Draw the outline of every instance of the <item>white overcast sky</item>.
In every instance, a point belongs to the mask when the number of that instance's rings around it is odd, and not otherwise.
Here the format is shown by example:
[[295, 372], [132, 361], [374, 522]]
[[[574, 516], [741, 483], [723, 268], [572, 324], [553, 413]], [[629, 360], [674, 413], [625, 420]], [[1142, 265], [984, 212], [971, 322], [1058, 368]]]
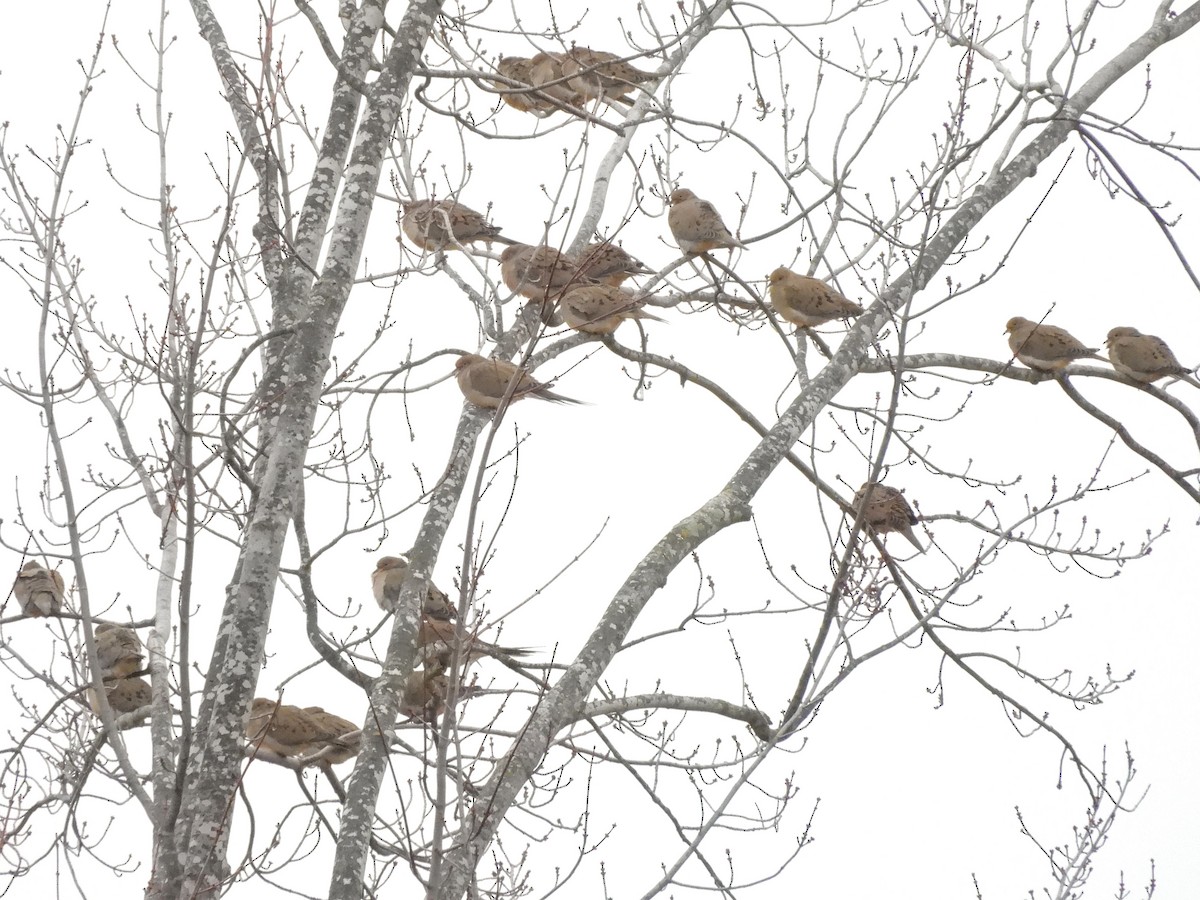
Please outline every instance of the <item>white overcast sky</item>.
[[[804, 734], [763, 768], [772, 786], [790, 778], [797, 793], [781, 833], [728, 839], [740, 877], [771, 872], [819, 799], [812, 844], [779, 879], [738, 894], [748, 898], [958, 898], [974, 896], [973, 872], [986, 900], [1021, 897], [1048, 884], [1044, 863], [1020, 830], [1014, 807], [1044, 843], [1066, 842], [1087, 801], [1074, 778], [1047, 736], [1020, 739], [996, 702], [954, 672], [947, 675], [944, 707], [936, 708], [937, 653], [925, 645], [884, 654], [837, 690]], [[1200, 889], [1200, 775], [1194, 762], [1200, 727], [1194, 644], [1200, 629], [1195, 572], [1198, 511], [1157, 472], [1065, 510], [1058, 531], [1103, 529], [1106, 544], [1133, 543], [1170, 521], [1152, 555], [1103, 580], [1012, 546], [959, 600], [984, 599], [964, 619], [975, 625], [1006, 611], [1029, 625], [1069, 602], [1072, 619], [1056, 629], [986, 646], [1020, 649], [1022, 661], [1041, 672], [1137, 674], [1100, 706], [1078, 712], [1024, 688], [1021, 696], [1069, 734], [1092, 763], [1107, 744], [1110, 771], [1121, 776], [1126, 743], [1137, 758], [1139, 810], [1121, 819], [1099, 859], [1088, 896], [1113, 897], [1120, 872], [1136, 898], [1155, 860], [1159, 900], [1196, 897]], [[504, 619], [503, 640], [569, 659], [630, 568], [668, 528], [721, 488], [756, 438], [700, 390], [664, 376], [638, 401], [619, 361], [601, 351], [563, 376], [557, 388], [592, 405], [572, 409], [531, 402], [515, 407], [497, 441], [505, 449], [521, 434], [521, 479], [485, 583], [492, 618], [522, 604], [605, 527], [597, 546], [548, 590]], [[1166, 337], [1186, 364], [1200, 363], [1200, 302], [1148, 215], [1124, 199], [1111, 200], [1089, 175], [1074, 141], [971, 236], [980, 253], [947, 272], [967, 284], [994, 267], [1073, 149], [1066, 172], [993, 282], [934, 313], [912, 350], [1007, 358], [1003, 324], [1012, 315], [1043, 316], [1099, 347], [1109, 327], [1126, 323]], [[967, 408], [954, 423], [931, 422], [916, 441], [946, 467], [1019, 483], [1003, 497], [903, 466], [892, 477], [930, 515], [974, 511], [988, 498], [1012, 511], [1048, 495], [1053, 476], [1070, 489], [1105, 461], [1104, 484], [1119, 484], [1147, 468], [1107, 434], [1052, 385], [1002, 381], [974, 388]], [[66, 232], [70, 251], [83, 258], [82, 294], [96, 298], [98, 318], [127, 333], [134, 315], [161, 309], [151, 232], [130, 220], [154, 221], [155, 206], [132, 199], [114, 183], [154, 197], [158, 173], [154, 138], [137, 123], [153, 99], [110, 45], [81, 126], [85, 138], [71, 182], [74, 204], [89, 203]], [[68, 125], [102, 17], [100, 5], [47, 1], [9, 8], [0, 38], [0, 120], [8, 123], [5, 146], [43, 197], [49, 188], [31, 153], [54, 154], [57, 125]], [[744, 701], [728, 633], [732, 631], [755, 701], [776, 720], [790, 695], [810, 620], [769, 616], [665, 637], [622, 655], [604, 679], [615, 691], [674, 690]], [[170, 178], [182, 220], [202, 219], [221, 201], [209, 165], [223, 176], [231, 119], [188, 6], [171, 6], [166, 105], [171, 115]], [[778, 338], [767, 329], [744, 331], [712, 315], [674, 313], [648, 327], [651, 348], [715, 377], [766, 422], [793, 396]], [[363, 365], [377, 369], [445, 347], [478, 348], [475, 314], [444, 276], [408, 279], [399, 291], [356, 287], [345, 316], [344, 365], [392, 302], [396, 324]], [[554, 192], [583, 126], [573, 123], [531, 142], [467, 142], [472, 171], [462, 199], [491, 213], [509, 235], [532, 242], [551, 213], [539, 184]], [[604, 864], [610, 897], [639, 896], [680, 849], [669, 828], [620, 777], [592, 795], [594, 820], [621, 825], [581, 866], [569, 896], [602, 898], [599, 871]], [[372, 422], [375, 452], [389, 464], [391, 511], [416, 496], [415, 464], [428, 482], [439, 473], [462, 399], [449, 380], [421, 393], [383, 398]], [[828, 538], [802, 479], [781, 467], [755, 503], [756, 523], [780, 579], [801, 590], [787, 567], [827, 582]], [[780, 215], [769, 177], [732, 141], [704, 154], [682, 143], [673, 148], [671, 176], [734, 217], [756, 174], [759, 182], [742, 234], [765, 232]], [[340, 636], [379, 624], [366, 579], [377, 552], [406, 550], [423, 510], [419, 506], [379, 530], [341, 542], [314, 575], [327, 603], [351, 602], [351, 618], [324, 624]], [[854, 173], [885, 196], [889, 178], [925, 157], [945, 115], [953, 67], [943, 55]], [[1136, 126], [1143, 133], [1198, 144], [1194, 89], [1200, 75], [1200, 36], [1195, 33], [1152, 57], [1152, 88]], [[766, 571], [752, 525], [730, 528], [700, 551], [701, 569], [716, 582], [713, 610], [787, 606], [790, 599]], [[1182, 468], [1196, 467], [1197, 448], [1181, 423], [1126, 385], [1078, 378], [1079, 389]], [[149, 616], [154, 578], [137, 556], [153, 549], [152, 525], [141, 508], [129, 516], [139, 547], [124, 541], [90, 564], [93, 590]], [[706, 119], [747, 89], [720, 66], [741, 38], [725, 33], [688, 63], [673, 89], [682, 114]], [[1141, 188], [1183, 220], [1174, 233], [1185, 251], [1195, 253], [1200, 192], [1181, 172], [1147, 154], [1127, 155]], [[276, 599], [261, 694], [309, 664], [298, 605], [282, 590]], [[331, 75], [299, 20], [285, 27], [286, 56], [303, 55], [289, 88], [293, 102], [320, 123]], [[5, 269], [4, 368], [34, 373], [36, 308]], [[442, 194], [464, 176], [464, 152], [447, 120], [429, 117], [413, 152]], [[35, 500], [44, 442], [12, 442], [2, 469], [10, 492], [0, 505], [5, 541], [14, 542], [15, 499]], [[702, 588], [696, 568], [683, 565], [649, 605], [634, 636], [677, 624]], [[205, 665], [233, 551], [212, 546], [204, 564], [212, 579], [197, 596], [195, 660]], [[302, 798], [290, 773], [260, 765], [249, 774], [261, 835]], [[122, 52], [149, 77], [151, 4], [117, 4], [108, 25]], [[292, 702], [319, 703], [361, 719], [366, 699], [319, 668], [294, 680]], [[639, 211], [621, 235], [625, 246], [654, 267], [675, 259], [663, 216]], [[811, 244], [782, 234], [738, 257], [742, 277], [760, 280], [778, 264], [806, 265]], [[1083, 68], [1106, 59], [1146, 23], [1152, 3], [1112, 12]], [[363, 269], [387, 272], [398, 265], [394, 204], [378, 203]], [[315, 544], [337, 533], [346, 503], [337, 490], [315, 489], [308, 500]], [[967, 388], [919, 374], [916, 389], [942, 396], [904, 411], [945, 418], [966, 398]], [[253, 5], [227, 0], [215, 4], [237, 49], [254, 49]], [[1138, 107], [1145, 77], [1135, 70], [1100, 108], [1116, 120]], [[949, 520], [929, 525], [940, 544], [969, 560], [978, 535]], [[146, 860], [148, 829], [132, 805], [115, 812], [132, 856]], [[831, 74], [813, 130], [833, 126], [851, 88]], [[574, 845], [560, 837], [534, 850], [531, 867], [538, 885]], [[891, 390], [890, 377], [862, 375], [836, 401], [850, 406]], [[594, 10], [574, 40], [612, 47], [620, 30]], [[628, 210], [630, 168], [619, 168], [603, 227], [612, 229]], [[933, 553], [909, 566], [925, 586], [950, 580], [950, 561]], [[465, 516], [438, 560], [437, 581], [448, 588], [455, 577]], [[74, 446], [77, 478], [88, 460], [113, 473], [99, 434]], [[37, 434], [38, 410], [2, 394], [10, 427]], [[863, 39], [888, 51], [899, 15], [886, 5], [867, 19], [881, 29]], [[61, 650], [37, 623], [15, 623], [3, 639], [45, 643], [44, 655]], [[483, 516], [493, 527], [503, 511], [512, 467], [505, 464]], [[827, 471], [856, 486], [866, 472], [852, 452]], [[497, 34], [484, 42], [487, 55], [528, 52], [520, 39]], [[301, 890], [324, 895], [323, 845]], [[595, 128], [584, 166], [593, 168], [611, 134]], [[444, 357], [412, 376], [421, 385], [450, 372]], [[256, 882], [234, 888], [232, 896], [286, 896]], [[499, 123], [511, 134], [535, 122], [505, 109]], [[827, 418], [820, 420], [818, 446], [844, 441]], [[562, 373], [583, 355], [571, 350], [538, 376]], [[703, 722], [690, 719], [681, 744], [707, 740]], [[311, 150], [298, 143], [295, 184], [306, 178]], [[584, 3], [554, 3], [561, 22], [583, 13]], [[545, 3], [517, 4], [530, 22], [544, 21]], [[648, 128], [631, 151], [636, 160], [658, 143]], [[1169, 392], [1196, 407], [1200, 392], [1178, 383]], [[847, 274], [841, 288], [866, 304], [872, 298]], [[945, 294], [942, 276], [917, 302], [928, 306]], [[846, 49], [846, 25], [830, 29], [829, 45]], [[206, 254], [212, 225], [195, 225], [195, 240]], [[791, 87], [802, 105], [810, 89], [801, 71]], [[29, 878], [45, 888], [53, 868], [44, 864]], [[634, 3], [610, 4], [633, 27]], [[319, 2], [324, 21], [336, 29], [332, 0]], [[766, 7], [790, 16], [794, 4], [768, 0]], [[253, 205], [244, 203], [240, 227], [248, 234]], [[144, 869], [119, 888], [140, 891]], [[739, 122], [763, 135], [747, 107]], [[133, 413], [155, 419], [151, 399]], [[991, 2], [986, 17], [1016, 5]], [[114, 812], [94, 810], [96, 828]], [[663, 17], [675, 4], [648, 4]], [[1047, 29], [1061, 11], [1047, 4]]]

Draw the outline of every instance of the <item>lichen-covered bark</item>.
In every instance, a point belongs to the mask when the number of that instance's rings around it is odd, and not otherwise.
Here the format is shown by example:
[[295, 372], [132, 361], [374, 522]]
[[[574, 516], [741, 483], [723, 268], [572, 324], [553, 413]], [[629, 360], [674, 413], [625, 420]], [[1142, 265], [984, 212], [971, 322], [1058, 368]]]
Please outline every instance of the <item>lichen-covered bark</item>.
[[894, 281], [854, 326], [831, 361], [792, 402], [775, 425], [739, 467], [723, 490], [667, 533], [637, 565], [609, 605], [587, 644], [536, 710], [523, 733], [474, 804], [470, 819], [460, 831], [471, 838], [450, 852], [446, 879], [437, 887], [437, 900], [456, 900], [465, 894], [475, 869], [524, 784], [536, 770], [557, 732], [575, 719], [602, 672], [607, 668], [641, 610], [678, 564], [710, 537], [729, 525], [748, 519], [752, 500], [770, 474], [817, 415], [858, 372], [876, 335], [910, 296], [926, 284], [988, 212], [997, 206], [1068, 138], [1080, 116], [1120, 77], [1128, 72], [1156, 48], [1186, 32], [1200, 20], [1200, 4], [1172, 18], [1160, 18], [1062, 104], [1061, 113], [1001, 171], [982, 185], [930, 240], [909, 269]]
[[[242, 717], [254, 692], [262, 662], [264, 642], [281, 557], [335, 335], [361, 255], [382, 164], [402, 99], [442, 5], [441, 0], [416, 0], [408, 7], [381, 76], [372, 84], [359, 130], [353, 130], [357, 101], [343, 90], [335, 91], [334, 116], [315, 178], [316, 188], [303, 212], [297, 249], [306, 263], [317, 258], [325, 223], [333, 211], [333, 224], [323, 270], [310, 291], [301, 266], [285, 264], [273, 187], [260, 188], [260, 217], [254, 231], [263, 249], [276, 326], [288, 330], [269, 345], [261, 395], [266, 401], [257, 426], [264, 453], [254, 473], [255, 494], [234, 579], [229, 587], [196, 726], [175, 835], [174, 859], [161, 859], [149, 894], [164, 897], [204, 896], [218, 889], [229, 874], [224, 860], [228, 818], [242, 760]], [[229, 51], [214, 15], [203, 0], [193, 0], [193, 8], [229, 93], [230, 105], [243, 136], [253, 133], [253, 119], [247, 121]], [[362, 30], [351, 33], [364, 46], [383, 20], [381, 3], [369, 3], [361, 18]], [[262, 146], [249, 142], [247, 148], [261, 178], [269, 179], [273, 168]], [[343, 173], [340, 163], [353, 134], [353, 149]], [[331, 206], [339, 178], [343, 189], [336, 210]]]

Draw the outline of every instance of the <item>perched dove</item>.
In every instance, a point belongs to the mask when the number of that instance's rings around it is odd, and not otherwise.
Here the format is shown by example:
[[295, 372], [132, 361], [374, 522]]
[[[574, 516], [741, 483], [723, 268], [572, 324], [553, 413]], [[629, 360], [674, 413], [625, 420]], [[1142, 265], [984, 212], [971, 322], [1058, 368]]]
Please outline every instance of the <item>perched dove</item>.
[[404, 211], [402, 229], [404, 233], [414, 245], [423, 250], [456, 250], [458, 246], [477, 241], [497, 241], [508, 243], [508, 239], [501, 237], [499, 227], [489, 224], [482, 214], [450, 199], [440, 201], [424, 200], [405, 201], [402, 205]]
[[[441, 658], [447, 666], [450, 658], [442, 652], [452, 648], [456, 638], [456, 625], [449, 621], [426, 616], [422, 621], [418, 636], [419, 645]], [[464, 666], [485, 656], [517, 658], [530, 655], [533, 651], [527, 648], [499, 646], [485, 641], [468, 632], [462, 636], [461, 652]]]
[[26, 617], [42, 617], [60, 614], [65, 586], [61, 574], [54, 570], [47, 569], [37, 562], [30, 559], [20, 570], [13, 586], [13, 592]]
[[559, 56], [559, 68], [562, 74], [568, 77], [567, 86], [585, 100], [627, 100], [628, 95], [638, 86], [655, 78], [655, 73], [640, 70], [614, 54], [585, 47], [575, 47]]
[[1127, 377], [1142, 384], [1149, 384], [1164, 377], [1175, 376], [1199, 388], [1200, 384], [1191, 374], [1191, 370], [1181, 365], [1165, 341], [1155, 335], [1146, 335], [1131, 327], [1115, 327], [1108, 332], [1106, 343], [1111, 363], [1116, 370]]
[[[402, 556], [384, 556], [379, 559], [371, 577], [373, 594], [381, 609], [393, 613], [403, 583], [408, 574], [408, 561]], [[427, 587], [425, 602], [423, 608], [425, 614], [439, 618], [452, 619], [457, 615], [457, 610], [451, 603], [447, 595], [430, 582]]]
[[[498, 82], [492, 82], [500, 91], [501, 100], [519, 111], [526, 112], [542, 117], [554, 112], [558, 107], [532, 92], [524, 92], [512, 85]], [[501, 57], [497, 63], [496, 70], [498, 74], [514, 81], [521, 82], [527, 85], [533, 85], [532, 60], [522, 57]]]
[[651, 274], [653, 271], [618, 245], [606, 241], [589, 244], [578, 254], [579, 266], [578, 272], [584, 277], [598, 282], [619, 286], [632, 275]]
[[1030, 368], [1043, 371], [1055, 371], [1062, 370], [1073, 361], [1084, 358], [1104, 359], [1096, 353], [1099, 348], [1088, 348], [1062, 328], [1037, 323], [1021, 317], [1012, 317], [1006, 324], [1009, 346], [1016, 358]]
[[339, 764], [357, 756], [361, 749], [362, 738], [360, 728], [353, 723], [334, 714], [328, 712], [318, 705], [303, 710], [322, 730], [324, 734], [333, 738], [326, 746], [323, 758], [331, 764]]
[[785, 267], [778, 267], [769, 276], [769, 295], [773, 307], [784, 319], [801, 328], [810, 328], [836, 319], [857, 317], [864, 312], [862, 306], [846, 298], [825, 282], [816, 278], [796, 273]]
[[699, 198], [691, 191], [683, 188], [674, 191], [670, 196], [670, 210], [668, 214], [668, 225], [681, 251], [688, 255], [696, 255], [720, 248], [745, 247], [729, 231], [715, 207], [709, 202]]
[[145, 656], [141, 642], [135, 631], [129, 628], [109, 623], [103, 623], [96, 626], [94, 633], [100, 670], [104, 678], [124, 678], [142, 669]]
[[[274, 701], [264, 698], [254, 698], [246, 720], [246, 738], [252, 747], [262, 746], [282, 757], [305, 757], [327, 749], [327, 759], [342, 751], [352, 751], [345, 759], [357, 753], [355, 745], [361, 741], [361, 735], [357, 733], [357, 727], [337, 717], [336, 723], [324, 722], [303, 709], [290, 705], [279, 705]], [[341, 736], [354, 732], [354, 736], [342, 741]], [[350, 728], [342, 731], [340, 723], [350, 724]]]
[[641, 309], [644, 300], [636, 299], [634, 295], [620, 288], [607, 284], [597, 284], [574, 287], [565, 292], [560, 303], [559, 310], [567, 325], [575, 330], [593, 334], [611, 334], [625, 319], [648, 319], [660, 322], [664, 320]]
[[915, 535], [912, 528], [919, 520], [900, 490], [875, 482], [865, 482], [854, 495], [853, 505], [857, 513], [870, 490], [870, 496], [864, 518], [864, 524], [879, 535], [898, 531], [921, 552], [925, 550]]
[[514, 244], [505, 248], [500, 255], [502, 280], [509, 289], [522, 296], [537, 300], [556, 300], [564, 289], [587, 280], [579, 271], [579, 262], [570, 256], [546, 245], [533, 246], [524, 244]]
[[548, 96], [565, 104], [580, 106], [585, 99], [565, 82], [563, 68], [563, 56], [557, 53], [541, 52], [530, 59], [530, 76], [533, 85]]
[[[118, 715], [134, 712], [152, 703], [151, 685], [144, 678], [134, 677], [104, 680], [104, 687], [108, 702], [114, 713]], [[98, 696], [94, 688], [89, 688], [87, 693], [92, 711], [100, 716], [100, 704]]]
[[427, 661], [426, 668], [416, 670], [407, 677], [400, 699], [399, 712], [412, 718], [432, 722], [444, 711], [446, 700], [449, 694], [449, 681], [442, 666], [432, 661]]
[[511, 395], [511, 403], [528, 396], [557, 403], [579, 403], [580, 401], [554, 393], [548, 389], [552, 385], [539, 382], [513, 364], [506, 361], [487, 358], [474, 354], [462, 354], [455, 365], [458, 384], [466, 399], [474, 405], [489, 409], [495, 409], [499, 407], [512, 381], [516, 382]]

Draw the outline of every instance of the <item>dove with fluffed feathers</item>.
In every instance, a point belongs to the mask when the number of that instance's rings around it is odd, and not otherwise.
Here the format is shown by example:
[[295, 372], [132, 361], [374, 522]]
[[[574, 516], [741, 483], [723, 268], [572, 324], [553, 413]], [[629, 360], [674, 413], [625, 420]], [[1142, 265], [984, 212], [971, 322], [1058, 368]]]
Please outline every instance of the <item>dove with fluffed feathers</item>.
[[1056, 326], [1041, 324], [1022, 317], [1012, 317], [1006, 324], [1010, 349], [1018, 360], [1032, 369], [1051, 372], [1062, 370], [1072, 362], [1086, 358], [1103, 359], [1097, 352], [1098, 348], [1089, 348], [1065, 330]]
[[[388, 612], [393, 612], [404, 581], [408, 573], [408, 560], [402, 556], [384, 556], [379, 559], [371, 577], [373, 595], [380, 608]], [[424, 614], [439, 618], [452, 619], [457, 615], [457, 610], [445, 593], [429, 581], [423, 608]]]
[[864, 311], [862, 306], [848, 299], [824, 281], [810, 276], [798, 274], [785, 267], [780, 267], [772, 271], [768, 279], [769, 295], [772, 305], [782, 318], [801, 328], [810, 328], [836, 319], [851, 318], [861, 315]]
[[434, 660], [428, 660], [424, 668], [416, 670], [408, 675], [401, 693], [399, 711], [402, 715], [428, 722], [434, 721], [445, 709], [446, 701], [449, 694], [449, 680], [442, 665]]
[[563, 291], [574, 285], [591, 282], [589, 278], [580, 272], [578, 260], [548, 245], [511, 244], [500, 255], [502, 281], [511, 290], [537, 304], [540, 318], [549, 326], [560, 326], [563, 322], [557, 314], [557, 305]]
[[922, 553], [925, 549], [916, 537], [912, 528], [919, 520], [901, 491], [895, 488], [875, 482], [865, 482], [855, 494], [852, 503], [856, 513], [861, 510], [865, 501], [867, 507], [863, 517], [864, 524], [877, 534], [900, 533]]
[[1116, 370], [1127, 377], [1142, 384], [1149, 384], [1165, 377], [1177, 377], [1199, 388], [1200, 384], [1192, 375], [1192, 371], [1181, 364], [1165, 341], [1157, 336], [1144, 334], [1132, 327], [1120, 326], [1109, 330], [1106, 341], [1110, 361]]
[[612, 334], [625, 319], [647, 319], [662, 322], [661, 318], [644, 311], [641, 307], [644, 302], [621, 288], [606, 284], [575, 286], [564, 293], [560, 302], [559, 311], [567, 325], [574, 330], [594, 334]]
[[[123, 678], [104, 680], [105, 693], [110, 707], [116, 715], [131, 713], [150, 705], [152, 701], [152, 691], [149, 682], [140, 677], [132, 676]], [[90, 706], [96, 715], [100, 715], [100, 703], [95, 688], [89, 688], [87, 692]]]
[[[492, 82], [500, 91], [501, 101], [522, 112], [530, 112], [540, 117], [545, 117], [560, 108], [531, 91], [523, 91], [509, 84]], [[495, 66], [498, 74], [514, 81], [533, 86], [532, 61], [526, 57], [501, 57]]]
[[475, 241], [513, 243], [502, 235], [499, 227], [488, 223], [484, 215], [452, 199], [426, 200], [403, 201], [402, 231], [414, 245], [423, 250], [437, 251], [450, 251]]
[[577, 254], [579, 273], [586, 278], [615, 286], [619, 286], [632, 275], [652, 274], [653, 270], [619, 246], [607, 241], [591, 243]]
[[361, 749], [362, 736], [358, 726], [352, 722], [327, 711], [319, 706], [310, 706], [303, 710], [323, 731], [324, 735], [331, 736], [330, 742], [325, 744], [322, 758], [331, 764], [339, 764], [357, 756]]
[[141, 670], [143, 666], [145, 655], [142, 644], [137, 634], [133, 629], [111, 623], [103, 623], [96, 626], [94, 633], [98, 663], [103, 677], [123, 678]]
[[[349, 755], [355, 755], [355, 740], [361, 741], [361, 735], [343, 740], [341, 736], [357, 731], [357, 727], [337, 717], [337, 723], [323, 722], [303, 709], [292, 705], [279, 704], [267, 698], [254, 698], [246, 718], [246, 738], [251, 747], [261, 746], [283, 757], [306, 757], [327, 750], [330, 754], [354, 750]], [[350, 729], [339, 731], [341, 723], [350, 724]]]
[[614, 53], [583, 47], [575, 47], [559, 55], [559, 72], [568, 78], [567, 86], [584, 100], [627, 100], [629, 94], [642, 84], [655, 78], [655, 73], [640, 70]]
[[516, 381], [511, 394], [511, 403], [527, 397], [560, 403], [580, 403], [580, 401], [552, 392], [549, 384], [538, 382], [527, 373], [510, 362], [482, 357], [476, 354], [462, 354], [455, 365], [457, 382], [466, 400], [474, 405], [489, 409], [498, 409], [511, 383]]
[[717, 210], [709, 201], [699, 198], [691, 190], [680, 188], [671, 193], [669, 200], [668, 226], [681, 251], [688, 255], [698, 255], [714, 249], [744, 247], [745, 245], [734, 237], [725, 224]]
[[530, 59], [530, 76], [533, 85], [545, 94], [563, 103], [578, 107], [583, 103], [584, 97], [566, 83], [563, 68], [563, 54], [551, 52], [540, 52]]
[[63, 576], [55, 570], [48, 569], [34, 560], [28, 560], [19, 572], [13, 586], [13, 593], [26, 617], [41, 617], [54, 616], [60, 614], [65, 590]]
[[580, 271], [580, 262], [573, 257], [547, 245], [530, 245], [517, 243], [506, 247], [500, 256], [502, 281], [512, 291], [530, 299], [555, 299], [564, 289], [589, 280]]

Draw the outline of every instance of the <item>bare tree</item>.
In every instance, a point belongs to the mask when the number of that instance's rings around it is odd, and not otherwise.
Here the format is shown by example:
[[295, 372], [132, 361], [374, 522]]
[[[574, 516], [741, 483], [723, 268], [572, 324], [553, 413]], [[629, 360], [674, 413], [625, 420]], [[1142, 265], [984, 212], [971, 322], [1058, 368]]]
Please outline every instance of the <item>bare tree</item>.
[[[1068, 842], [1016, 821], [1049, 865], [1033, 873], [1048, 897], [1081, 897], [1100, 848], [1141, 795], [1130, 749], [1117, 773], [1052, 712], [1097, 706], [1129, 680], [1123, 671], [1085, 674], [1060, 637], [1078, 573], [1103, 579], [1147, 555], [1168, 529], [1158, 509], [1094, 528], [1104, 497], [1158, 483], [1187, 505], [1200, 502], [1199, 427], [1180, 365], [1154, 343], [1142, 368], [1092, 362], [1106, 332], [1076, 300], [1023, 291], [995, 310], [975, 302], [1015, 271], [1071, 178], [1091, 179], [1117, 201], [1103, 220], [1073, 222], [1084, 235], [1143, 221], [1196, 283], [1166, 197], [1194, 182], [1195, 148], [1173, 134], [1147, 133], [1123, 90], [1200, 19], [1200, 7], [1111, 10], [1095, 1], [986, 12], [961, 3], [749, 4], [731, 1], [628, 5], [617, 16], [562, 1], [531, 11], [413, 0], [398, 11], [377, 0], [235, 8], [194, 0], [149, 19], [140, 9], [73, 72], [80, 103], [48, 147], [1, 132], [7, 294], [23, 300], [11, 327], [15, 365], [3, 372], [9, 420], [47, 439], [23, 444], [0, 537], [15, 563], [0, 652], [12, 682], [13, 743], [4, 756], [4, 857], [9, 881], [70, 874], [80, 895], [108, 893], [89, 872], [144, 870], [148, 897], [211, 897], [247, 882], [305, 896], [549, 896], [622, 828], [655, 849], [626, 872], [600, 868], [603, 895], [741, 894], [779, 879], [821, 829], [816, 794], [802, 787], [807, 740], [862, 741], [823, 733], [819, 713], [917, 647], [938, 705], [955, 692], [1029, 739], [1085, 812]], [[990, 357], [940, 349], [965, 313], [984, 322]], [[589, 407], [513, 403], [540, 392], [531, 378]], [[1147, 156], [1174, 173], [1161, 190], [1135, 174]], [[130, 117], [95, 140], [94, 106]], [[1126, 413], [1129, 396], [1165, 418], [1146, 426]], [[289, 768], [299, 787], [259, 789]], [[37, 590], [61, 608], [34, 609]]]

